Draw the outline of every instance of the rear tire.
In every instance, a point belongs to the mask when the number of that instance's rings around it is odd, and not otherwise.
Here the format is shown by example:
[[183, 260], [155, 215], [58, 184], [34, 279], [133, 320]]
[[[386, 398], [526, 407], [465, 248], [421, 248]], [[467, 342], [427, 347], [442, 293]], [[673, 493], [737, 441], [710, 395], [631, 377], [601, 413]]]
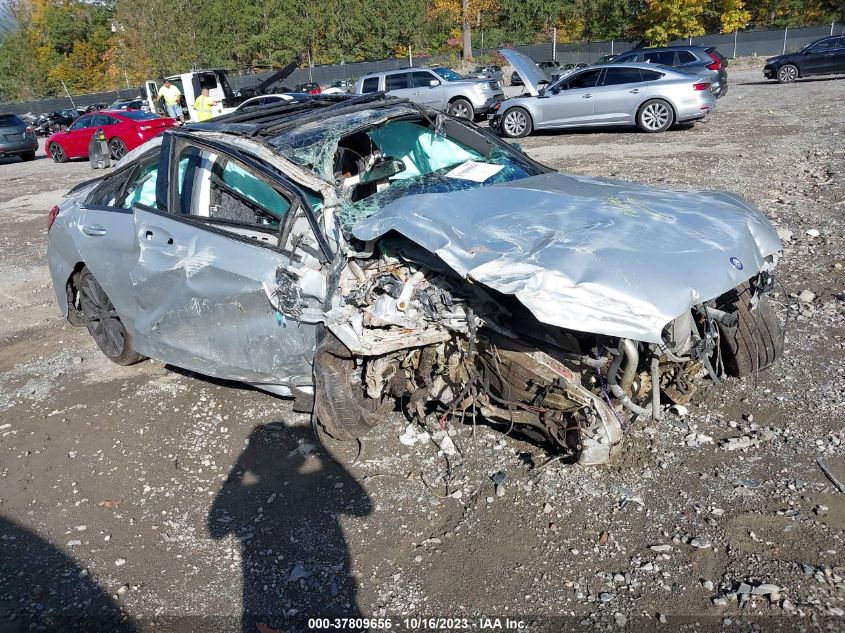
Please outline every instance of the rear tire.
[[22, 160], [22, 161], [27, 162], [32, 161], [34, 160], [36, 156], [36, 152], [35, 151], [32, 151], [21, 154], [20, 156]]
[[729, 375], [741, 378], [768, 367], [783, 355], [784, 339], [783, 332], [777, 317], [766, 296], [760, 297], [755, 310], [751, 311], [751, 286], [746, 282], [717, 299], [717, 307], [729, 313], [734, 312], [738, 313], [738, 323], [734, 328], [719, 324], [721, 352], [725, 370]]
[[661, 99], [650, 99], [643, 104], [637, 114], [637, 124], [640, 130], [649, 133], [658, 133], [666, 130], [674, 123], [674, 112], [671, 105], [667, 102]]
[[114, 137], [109, 142], [109, 147], [112, 158], [116, 161], [118, 161], [124, 157], [127, 152], [127, 148], [124, 142], [120, 138]]
[[88, 269], [84, 267], [80, 272], [78, 283], [80, 307], [88, 330], [97, 345], [106, 357], [117, 364], [126, 366], [134, 364], [146, 358], [133, 350], [131, 338], [122, 323], [106, 293]]
[[786, 64], [779, 69], [777, 73], [777, 79], [779, 83], [792, 83], [799, 77], [799, 69], [794, 64]]

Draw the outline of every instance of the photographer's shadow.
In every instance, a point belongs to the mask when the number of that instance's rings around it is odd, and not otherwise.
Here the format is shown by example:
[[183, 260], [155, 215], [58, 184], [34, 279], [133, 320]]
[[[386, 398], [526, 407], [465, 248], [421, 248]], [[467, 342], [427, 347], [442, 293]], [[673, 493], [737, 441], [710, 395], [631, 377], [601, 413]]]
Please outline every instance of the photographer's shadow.
[[212, 538], [219, 539], [231, 534], [239, 542], [243, 580], [242, 630], [247, 633], [301, 629], [310, 617], [362, 617], [356, 601], [357, 583], [351, 573], [350, 558], [339, 519], [340, 515], [364, 516], [371, 512], [370, 500], [365, 491], [348, 472], [321, 449], [309, 428], [293, 427], [273, 423], [254, 427], [244, 450], [209, 510], [208, 527]]

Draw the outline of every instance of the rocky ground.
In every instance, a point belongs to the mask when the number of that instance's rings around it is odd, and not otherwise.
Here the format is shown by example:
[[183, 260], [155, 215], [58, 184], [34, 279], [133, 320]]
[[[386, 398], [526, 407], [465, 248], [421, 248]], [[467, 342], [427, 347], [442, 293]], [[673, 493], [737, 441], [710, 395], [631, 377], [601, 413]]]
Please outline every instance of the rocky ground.
[[[530, 155], [561, 170], [680, 188], [726, 189], [744, 194], [774, 221], [785, 243], [776, 303], [787, 328], [786, 352], [779, 365], [750, 379], [706, 387], [685, 410], [627, 429], [624, 456], [610, 467], [564, 466], [527, 439], [482, 424], [449, 426], [455, 453], [442, 454], [443, 432], [412, 427], [397, 413], [368, 436], [360, 448], [330, 445], [339, 462], [331, 460], [312, 435], [308, 416], [292, 412], [291, 403], [238, 385], [216, 382], [151, 361], [123, 369], [104, 360], [84, 329], [70, 327], [58, 316], [46, 264], [45, 214], [70, 186], [91, 176], [87, 163], [0, 161], [0, 612], [0, 631], [69, 630], [60, 616], [82, 613], [104, 618], [103, 630], [239, 630], [243, 605], [253, 611], [242, 630], [271, 631], [278, 621], [331, 614], [393, 618], [394, 627], [429, 629], [433, 623], [403, 622], [414, 615], [465, 618], [448, 624], [481, 628], [486, 616], [531, 621], [530, 630], [616, 629], [699, 630], [756, 624], [758, 630], [842, 628], [845, 603], [845, 494], [831, 480], [845, 483], [845, 230], [845, 80], [824, 78], [785, 86], [763, 82], [759, 72], [735, 72], [729, 93], [707, 123], [654, 136], [631, 131], [571, 132], [532, 136], [521, 143]], [[290, 629], [306, 630], [307, 619]]]

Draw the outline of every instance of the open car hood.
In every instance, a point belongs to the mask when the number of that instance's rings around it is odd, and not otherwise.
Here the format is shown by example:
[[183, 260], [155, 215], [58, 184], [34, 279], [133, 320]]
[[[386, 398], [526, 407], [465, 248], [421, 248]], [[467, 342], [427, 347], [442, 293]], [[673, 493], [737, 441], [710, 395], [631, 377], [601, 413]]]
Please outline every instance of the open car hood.
[[455, 192], [412, 195], [394, 201], [353, 229], [353, 235], [360, 240], [374, 240], [394, 230], [436, 255], [463, 277], [519, 299], [543, 323], [570, 329], [660, 344], [663, 326], [697, 304], [725, 293], [768, 266], [767, 258], [783, 248], [774, 228], [761, 212], [731, 193], [661, 190], [624, 182], [551, 173], [493, 186]]
[[527, 56], [521, 53], [511, 49], [500, 49], [499, 51], [509, 64], [514, 67], [532, 96], [538, 96], [544, 84], [549, 84], [551, 79]]

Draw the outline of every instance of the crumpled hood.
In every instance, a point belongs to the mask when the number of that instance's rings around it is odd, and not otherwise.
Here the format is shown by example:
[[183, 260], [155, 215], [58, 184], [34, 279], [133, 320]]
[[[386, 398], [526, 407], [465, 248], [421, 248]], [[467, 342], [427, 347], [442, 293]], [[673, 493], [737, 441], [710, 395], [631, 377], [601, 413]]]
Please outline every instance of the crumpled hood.
[[721, 192], [659, 190], [625, 182], [550, 173], [503, 184], [456, 192], [413, 195], [396, 200], [354, 228], [354, 237], [369, 241], [394, 230], [437, 255], [462, 276], [519, 299], [542, 322], [564, 328], [659, 343], [663, 326], [695, 305], [718, 296], [753, 276], [766, 265], [766, 258], [783, 248], [774, 228], [764, 215], [735, 195]]

